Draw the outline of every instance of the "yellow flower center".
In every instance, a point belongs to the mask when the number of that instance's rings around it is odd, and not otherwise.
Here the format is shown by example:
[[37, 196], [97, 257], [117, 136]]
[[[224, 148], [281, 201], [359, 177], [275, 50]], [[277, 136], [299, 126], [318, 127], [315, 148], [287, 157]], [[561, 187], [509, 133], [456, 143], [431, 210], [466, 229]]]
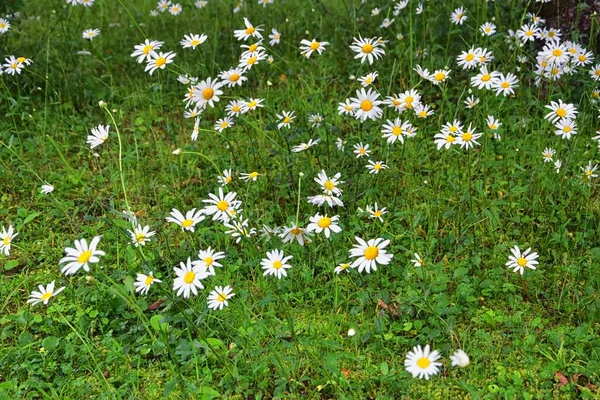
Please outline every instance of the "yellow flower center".
[[282, 262], [278, 260], [273, 263], [273, 267], [274, 269], [278, 269], [282, 268]]
[[510, 84], [507, 82], [502, 82], [500, 86], [504, 89], [505, 89], [509, 88]]
[[186, 220], [182, 221], [182, 226], [185, 228], [187, 228], [193, 225], [193, 220], [189, 219], [184, 219]]
[[51, 292], [47, 292], [45, 293], [41, 296], [41, 300], [44, 301], [49, 300], [47, 299], [51, 298], [53, 293]]
[[259, 173], [257, 172], [253, 172], [249, 174], [249, 178], [254, 179], [258, 177]]
[[155, 64], [158, 67], [160, 67], [166, 64], [166, 60], [167, 61], [165, 57], [158, 57], [160, 58], [156, 59]]
[[247, 106], [249, 108], [253, 108], [257, 106], [257, 102], [256, 101], [252, 101], [248, 103]]
[[250, 44], [248, 51], [252, 52], [256, 51], [256, 50], [258, 46], [258, 44], [252, 44], [251, 46]]
[[237, 113], [238, 112], [242, 111], [241, 110], [239, 106], [237, 105], [236, 105], [232, 107], [232, 111]]
[[396, 136], [400, 136], [402, 133], [402, 128], [397, 126], [392, 129], [392, 134]]
[[0, 29], [5, 29], [6, 28], [6, 24], [4, 23], [0, 23]]
[[136, 234], [136, 241], [139, 243], [143, 242], [146, 238], [146, 235], [143, 233], [140, 233]]
[[588, 169], [587, 170], [586, 168], [585, 173], [587, 176], [591, 176], [592, 175], [592, 171]]
[[372, 83], [373, 79], [372, 77], [367, 77], [369, 78], [365, 79], [365, 84], [368, 85]]
[[291, 120], [289, 116], [286, 116], [283, 121], [283, 123], [288, 124], [289, 124], [289, 123]]
[[302, 234], [303, 230], [301, 228], [295, 227], [290, 231], [293, 235], [297, 235], [295, 236]]
[[257, 62], [257, 57], [253, 56], [251, 57], [247, 60], [247, 64], [250, 65], [252, 65]]
[[521, 257], [517, 259], [517, 264], [522, 267], [526, 265], [527, 264], [527, 260], [525, 258]]
[[483, 76], [482, 74], [481, 81], [486, 82], [490, 80], [491, 79], [491, 75], [489, 74], [484, 74]]
[[144, 282], [144, 285], [147, 286], [151, 284], [152, 284], [153, 280], [154, 280], [153, 276], [149, 276], [151, 275], [147, 276]]
[[489, 128], [493, 130], [496, 130], [497, 128], [497, 126], [496, 125], [492, 123], [493, 124], [489, 124]]
[[78, 258], [77, 261], [80, 263], [84, 264], [88, 262], [92, 255], [92, 251], [91, 250], [87, 250], [83, 252], [82, 252]]
[[554, 49], [552, 53], [555, 57], [560, 57], [562, 54], [563, 53], [562, 50], [557, 48], [558, 49]]
[[17, 57], [17, 62], [20, 63], [22, 63], [26, 61], [26, 58], [24, 57], [19, 57], [18, 59]]
[[419, 117], [424, 118], [427, 116], [427, 112], [425, 111], [420, 111], [419, 113]]
[[217, 301], [222, 303], [223, 302], [227, 299], [227, 295], [224, 293], [220, 293], [217, 298]]
[[363, 155], [367, 152], [366, 151], [365, 148], [361, 148], [359, 151], [360, 154]]
[[232, 181], [232, 177], [231, 176], [227, 176], [225, 179], [226, 182], [229, 183]]
[[474, 54], [470, 53], [465, 57], [466, 62], [467, 61], [468, 62], [472, 61], [475, 57]]
[[393, 99], [392, 101], [394, 105], [394, 106], [398, 106], [402, 103], [397, 99]]
[[245, 30], [245, 32], [248, 36], [249, 35], [253, 34], [255, 32], [255, 28], [252, 26], [251, 26], [249, 27]]
[[434, 75], [434, 79], [439, 82], [443, 81], [446, 77], [445, 73], [441, 72], [439, 72]]
[[418, 359], [416, 364], [417, 364], [418, 367], [422, 369], [426, 369], [431, 363], [429, 359], [425, 357], [421, 357], [423, 358]]
[[326, 228], [330, 226], [331, 224], [331, 219], [327, 217], [322, 217], [318, 222], [318, 226], [321, 228]]
[[586, 56], [582, 54], [583, 55], [581, 55], [578, 57], [579, 61], [583, 62], [587, 60], [587, 57]]
[[374, 48], [372, 45], [367, 43], [368, 44], [366, 44], [362, 46], [362, 50], [363, 52], [368, 54], [372, 52]]
[[330, 191], [332, 191], [335, 187], [334, 183], [330, 180], [328, 180], [324, 182], [323, 185], [324, 188]]
[[597, 76], [600, 76], [600, 69], [596, 70], [595, 70], [594, 74]]
[[450, 132], [455, 133], [458, 129], [458, 127], [457, 127], [453, 125], [453, 127], [452, 125], [449, 129]]
[[236, 73], [235, 73], [230, 76], [230, 81], [232, 82], [236, 82], [240, 79], [240, 75]]
[[315, 41], [316, 42], [312, 42], [310, 46], [310, 49], [314, 51], [315, 50], [316, 50], [320, 47], [320, 43]]
[[185, 274], [184, 279], [183, 279], [186, 284], [190, 284], [194, 281], [196, 276], [195, 272], [191, 271], [190, 271]]
[[207, 266], [211, 266], [214, 261], [214, 260], [211, 256], [207, 257], [203, 260]]
[[547, 60], [546, 62], [545, 60], [540, 63], [540, 64], [542, 67], [546, 67], [548, 65]]
[[211, 88], [207, 88], [203, 90], [202, 95], [202, 96], [204, 100], [211, 100], [214, 94], [214, 90]]
[[3, 240], [3, 244], [6, 246], [8, 246], [10, 244], [11, 240], [10, 236], [6, 236]]
[[564, 118], [567, 114], [566, 110], [562, 108], [560, 108], [556, 110], [556, 113], [559, 117]]
[[217, 203], [217, 208], [221, 211], [226, 211], [229, 207], [228, 201], [222, 200]]
[[532, 36], [534, 32], [531, 30], [529, 30], [525, 32], [526, 36]]
[[377, 257], [379, 253], [379, 249], [375, 246], [370, 246], [366, 248], [364, 252], [364, 257], [369, 260], [373, 260]]
[[467, 141], [471, 141], [472, 139], [472, 134], [468, 132], [467, 132], [462, 135], [463, 140]]
[[453, 143], [455, 140], [454, 136], [450, 135], [449, 134], [446, 138], [446, 141], [450, 143]]
[[381, 217], [382, 213], [382, 211], [378, 210], [374, 212], [373, 215], [373, 216], [377, 218]]
[[366, 99], [361, 102], [361, 109], [366, 112], [370, 111], [373, 107], [373, 105], [371, 101]]
[[572, 128], [569, 126], [565, 126], [563, 129], [564, 132], [567, 133], [571, 132]]
[[375, 163], [373, 167], [376, 170], [380, 170], [381, 168], [381, 164], [379, 163]]

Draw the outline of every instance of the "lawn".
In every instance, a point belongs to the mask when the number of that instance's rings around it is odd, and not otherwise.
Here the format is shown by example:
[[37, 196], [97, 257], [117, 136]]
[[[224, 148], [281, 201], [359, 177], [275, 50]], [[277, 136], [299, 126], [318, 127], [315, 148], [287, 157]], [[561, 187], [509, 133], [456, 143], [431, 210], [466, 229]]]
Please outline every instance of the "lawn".
[[600, 398], [600, 198], [598, 194], [600, 67], [595, 58], [598, 20], [592, 3], [461, 0], [444, 1], [336, 0], [187, 1], [180, 4], [142, 0], [52, 0], [41, 2], [19, 0], [0, 4], [0, 270], [0, 399], [59, 399], [306, 399], [547, 399]]

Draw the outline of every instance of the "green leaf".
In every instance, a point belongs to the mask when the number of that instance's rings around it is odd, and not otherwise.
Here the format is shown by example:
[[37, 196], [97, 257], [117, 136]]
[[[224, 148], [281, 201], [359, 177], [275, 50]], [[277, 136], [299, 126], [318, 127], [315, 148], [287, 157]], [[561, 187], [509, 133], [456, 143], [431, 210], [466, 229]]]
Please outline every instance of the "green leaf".
[[5, 263], [4, 268], [5, 270], [9, 270], [13, 269], [19, 265], [19, 261], [17, 260], [9, 260]]
[[42, 342], [42, 346], [47, 350], [51, 350], [55, 349], [58, 345], [59, 344], [59, 340], [57, 337], [53, 336], [47, 336]]
[[213, 399], [221, 396], [220, 393], [213, 389], [209, 387], [200, 387], [198, 390], [198, 394], [201, 394], [200, 399], [203, 400], [211, 400]]
[[21, 226], [22, 226], [30, 222], [41, 214], [40, 212], [35, 212], [28, 215], [23, 222]]
[[165, 388], [162, 395], [164, 397], [166, 397], [172, 392], [176, 385], [178, 381], [177, 378], [175, 378], [167, 383], [165, 386]]
[[381, 363], [380, 368], [382, 375], [388, 375], [389, 371], [389, 367], [387, 363], [386, 362], [382, 362], [384, 363]]

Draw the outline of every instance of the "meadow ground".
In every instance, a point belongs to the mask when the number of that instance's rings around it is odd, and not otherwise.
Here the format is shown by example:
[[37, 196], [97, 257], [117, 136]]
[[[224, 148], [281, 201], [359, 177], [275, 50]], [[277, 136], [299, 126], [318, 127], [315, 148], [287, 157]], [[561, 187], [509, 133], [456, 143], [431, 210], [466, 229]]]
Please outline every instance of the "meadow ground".
[[[85, 4], [55, 0], [0, 3], [0, 114], [0, 398], [180, 398], [515, 399], [599, 398], [600, 394], [600, 247], [598, 183], [598, 110], [600, 67], [594, 63], [597, 22], [590, 2], [580, 2], [572, 20], [556, 17], [541, 18], [550, 3], [507, 0], [485, 1], [294, 0], [181, 2], [158, 12], [155, 1], [87, 0]], [[452, 366], [451, 356], [460, 348], [471, 358], [457, 360], [464, 368]], [[428, 345], [440, 354], [410, 354], [414, 347]]]

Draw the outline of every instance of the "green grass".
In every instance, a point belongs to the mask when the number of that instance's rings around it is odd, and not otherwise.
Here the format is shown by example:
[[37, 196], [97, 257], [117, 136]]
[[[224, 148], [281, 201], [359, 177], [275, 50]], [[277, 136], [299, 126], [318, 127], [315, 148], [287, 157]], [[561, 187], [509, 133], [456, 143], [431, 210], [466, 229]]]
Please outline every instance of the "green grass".
[[[426, 2], [424, 14], [415, 15], [413, 0], [388, 30], [378, 28], [384, 16], [392, 17], [392, 2], [379, 0], [363, 6], [358, 0], [279, 0], [264, 9], [253, 0], [239, 14], [230, 14], [235, 2], [211, 0], [204, 10], [185, 2], [182, 15], [148, 15], [155, 2], [99, 0], [90, 8], [67, 6], [58, 0], [47, 3], [19, 2], [0, 6], [1, 14], [19, 11], [23, 19], [11, 19], [12, 28], [0, 38], [3, 58], [13, 53], [35, 61], [17, 76], [0, 75], [0, 225], [18, 230], [9, 257], [0, 254], [0, 398], [294, 398], [403, 399], [440, 398], [523, 399], [598, 398], [600, 394], [600, 309], [600, 206], [597, 180], [586, 180], [579, 167], [600, 158], [594, 141], [598, 113], [587, 68], [540, 87], [533, 85], [537, 43], [512, 51], [503, 39], [508, 29], [519, 29], [527, 11], [522, 1]], [[171, 209], [201, 208], [208, 194], [218, 191], [217, 175], [231, 167], [236, 177], [225, 189], [237, 192], [250, 227], [284, 226], [298, 219], [303, 227], [316, 212], [340, 215], [341, 232], [328, 240], [319, 234], [308, 247], [255, 237], [236, 243], [219, 223], [204, 220], [192, 234], [164, 221]], [[199, 141], [189, 141], [194, 121], [182, 117], [186, 87], [176, 81], [180, 71], [204, 79], [235, 65], [241, 51], [232, 31], [243, 27], [243, 15], [264, 28], [265, 38], [273, 26], [283, 33], [280, 46], [266, 46], [275, 62], [262, 62], [247, 73], [247, 85], [227, 90], [218, 105], [203, 113]], [[380, 75], [373, 87], [384, 96], [415, 88], [436, 113], [425, 120], [386, 108], [383, 120], [361, 122], [337, 114], [337, 104], [353, 94], [360, 84], [347, 78], [377, 70]], [[482, 102], [470, 111], [464, 105], [474, 73], [456, 66], [456, 56], [475, 44], [494, 51], [493, 69], [519, 77], [515, 96], [504, 97], [473, 89]], [[173, 293], [174, 266], [210, 246], [226, 253], [223, 265], [195, 298], [183, 299]], [[347, 260], [355, 237], [389, 239], [393, 261], [370, 274], [332, 272], [336, 265]], [[74, 240], [98, 235], [106, 255], [86, 273], [64, 277], [58, 263]], [[475, 149], [436, 150], [433, 138], [443, 124], [456, 118], [484, 133]], [[175, 64], [150, 76], [128, 55], [146, 38], [164, 41], [163, 51], [176, 51]], [[414, 379], [404, 368], [405, 354], [418, 344], [440, 350], [444, 366], [430, 381]], [[578, 133], [569, 141], [556, 136], [543, 106], [559, 99], [578, 106]], [[341, 171], [344, 207], [331, 209], [309, 205], [305, 199], [320, 192], [313, 178], [324, 168], [330, 176]], [[265, 107], [236, 119], [236, 125], [220, 134], [212, 129], [229, 100], [250, 97], [264, 99]], [[382, 36], [388, 41], [385, 57], [370, 66], [353, 59], [349, 45], [359, 33], [364, 37]], [[125, 194], [132, 211], [158, 234], [141, 250], [129, 244], [128, 223], [119, 215], [126, 207]], [[389, 146], [381, 136], [381, 124], [397, 116], [418, 126], [417, 136]], [[263, 277], [259, 262], [273, 248], [293, 256], [286, 278]], [[540, 253], [538, 270], [516, 274], [504, 266], [514, 245]], [[236, 295], [223, 311], [208, 310], [205, 299], [215, 285], [231, 285]], [[31, 291], [52, 281], [67, 288], [46, 306], [25, 303]], [[369, 143], [373, 160], [383, 160], [390, 168], [375, 176], [367, 173], [365, 158], [356, 159], [351, 148], [357, 142]], [[451, 79], [441, 88], [421, 80], [412, 69], [418, 64], [431, 70], [451, 68]], [[152, 286], [147, 297], [135, 294], [133, 284], [137, 273], [151, 271], [164, 282]], [[85, 138], [98, 124], [111, 124], [109, 141], [91, 152]], [[331, 42], [322, 55], [304, 59], [298, 49], [301, 38]], [[388, 209], [383, 222], [358, 216], [356, 210], [375, 202]], [[188, 33], [206, 33], [210, 39], [193, 52], [178, 43]], [[451, 368], [449, 357], [458, 347], [468, 352], [472, 363], [465, 369]], [[546, 146], [554, 148], [563, 164], [559, 174], [540, 155]], [[296, 111], [291, 130], [277, 130], [277, 112]], [[494, 17], [499, 33], [490, 39], [478, 35], [478, 26]], [[490, 114], [501, 120], [502, 141], [495, 140], [484, 119]], [[469, 18], [463, 26], [450, 25], [449, 14], [462, 4]], [[291, 147], [320, 137], [321, 144], [296, 154]], [[83, 29], [100, 28], [102, 33], [90, 43], [80, 37]], [[312, 128], [306, 118], [316, 112], [324, 117], [323, 127]], [[256, 182], [247, 183], [236, 178], [251, 171], [262, 173]], [[418, 269], [410, 261], [416, 251], [427, 261]], [[584, 32], [573, 31], [573, 37], [590, 50]], [[47, 196], [38, 189], [46, 181], [56, 190]], [[342, 153], [334, 145], [339, 136], [347, 143]], [[517, 64], [519, 54], [529, 56], [528, 64]], [[382, 9], [380, 17], [369, 16], [376, 5]], [[122, 159], [116, 132], [113, 115], [122, 141]], [[86, 48], [91, 56], [76, 54]], [[162, 299], [156, 310], [148, 307]]]

